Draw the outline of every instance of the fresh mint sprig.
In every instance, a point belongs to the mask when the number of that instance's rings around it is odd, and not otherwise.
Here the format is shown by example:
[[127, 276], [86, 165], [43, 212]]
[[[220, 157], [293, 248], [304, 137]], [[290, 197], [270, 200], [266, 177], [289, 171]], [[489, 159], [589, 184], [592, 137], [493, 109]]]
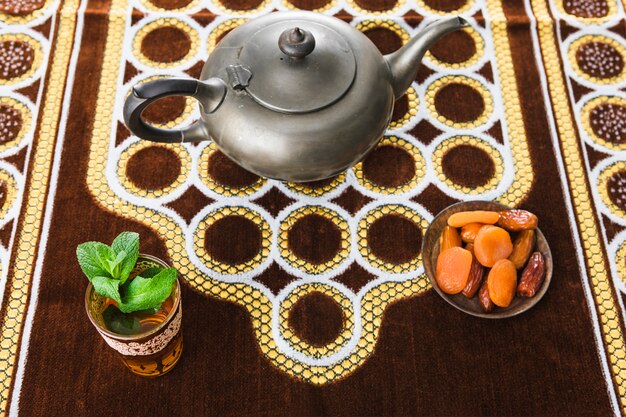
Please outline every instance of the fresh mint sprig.
[[169, 297], [175, 281], [177, 277], [177, 271], [173, 268], [158, 268], [159, 270], [152, 276], [146, 277], [145, 272], [131, 280], [125, 289], [122, 301], [118, 306], [121, 311], [126, 313], [148, 309], [158, 306]]
[[177, 277], [177, 272], [175, 268], [150, 268], [131, 280], [128, 279], [137, 261], [139, 253], [139, 234], [132, 232], [122, 232], [112, 243], [110, 247], [100, 242], [88, 242], [78, 245], [76, 253], [78, 261], [82, 270], [93, 285], [96, 292], [117, 302], [119, 310], [126, 313], [156, 308], [160, 306], [170, 295]]

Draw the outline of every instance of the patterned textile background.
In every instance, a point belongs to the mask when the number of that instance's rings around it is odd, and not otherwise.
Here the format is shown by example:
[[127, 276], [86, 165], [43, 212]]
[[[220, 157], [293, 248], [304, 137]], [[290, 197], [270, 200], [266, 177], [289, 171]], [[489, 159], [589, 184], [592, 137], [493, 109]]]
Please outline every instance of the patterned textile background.
[[[626, 39], [625, 0], [0, 0], [0, 357], [0, 413], [15, 415], [487, 415], [626, 415], [626, 348], [624, 337], [626, 277]], [[160, 145], [138, 140], [123, 126], [121, 107], [132, 86], [161, 77], [199, 77], [204, 61], [226, 33], [256, 16], [295, 8], [337, 16], [363, 32], [386, 54], [399, 48], [435, 18], [462, 13], [472, 26], [443, 38], [431, 48], [407, 94], [396, 102], [392, 124], [378, 147], [358, 166], [332, 179], [296, 185], [260, 178], [236, 166], [211, 143]], [[423, 232], [436, 213], [451, 203], [472, 199], [493, 200], [537, 213], [554, 255], [554, 280], [545, 298], [532, 310], [516, 318], [499, 321], [475, 319], [451, 308], [431, 290], [419, 256]], [[122, 229], [141, 232], [143, 252], [163, 257], [179, 270], [184, 282], [184, 357], [173, 372], [155, 381], [129, 374], [86, 319], [83, 303], [87, 282], [75, 261], [75, 245], [88, 240], [111, 241]], [[176, 96], [156, 102], [143, 115], [153, 124], [170, 127], [187, 125], [199, 116], [195, 101]]]

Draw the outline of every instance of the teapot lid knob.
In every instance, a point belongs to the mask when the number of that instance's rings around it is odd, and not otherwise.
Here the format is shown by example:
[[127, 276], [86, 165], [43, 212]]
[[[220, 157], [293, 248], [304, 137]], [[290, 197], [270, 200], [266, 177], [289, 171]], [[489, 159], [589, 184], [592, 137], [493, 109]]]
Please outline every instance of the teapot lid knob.
[[268, 109], [289, 114], [303, 114], [323, 109], [338, 101], [350, 90], [356, 75], [356, 60], [354, 51], [351, 45], [341, 33], [345, 30], [344, 23], [317, 14], [293, 13], [288, 19], [277, 13], [270, 24], [261, 24], [259, 28], [252, 27], [242, 47], [232, 53], [233, 59], [225, 62], [239, 68], [231, 68], [232, 76], [231, 87], [240, 89], [257, 103]]
[[280, 50], [291, 58], [300, 59], [310, 54], [315, 49], [315, 39], [309, 31], [296, 27], [294, 28], [285, 30], [281, 34], [278, 43]]

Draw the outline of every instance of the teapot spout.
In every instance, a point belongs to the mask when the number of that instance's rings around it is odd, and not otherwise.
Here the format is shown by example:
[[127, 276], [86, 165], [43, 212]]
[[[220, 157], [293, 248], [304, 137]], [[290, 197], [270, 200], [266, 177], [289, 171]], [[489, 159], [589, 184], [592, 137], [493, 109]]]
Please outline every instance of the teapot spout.
[[469, 26], [468, 22], [463, 18], [459, 16], [436, 21], [430, 24], [417, 36], [413, 38], [405, 45], [395, 52], [384, 57], [390, 68], [392, 75], [392, 80], [394, 94], [396, 99], [402, 96], [415, 78], [420, 63], [425, 53], [438, 39], [447, 34], [465, 27]]

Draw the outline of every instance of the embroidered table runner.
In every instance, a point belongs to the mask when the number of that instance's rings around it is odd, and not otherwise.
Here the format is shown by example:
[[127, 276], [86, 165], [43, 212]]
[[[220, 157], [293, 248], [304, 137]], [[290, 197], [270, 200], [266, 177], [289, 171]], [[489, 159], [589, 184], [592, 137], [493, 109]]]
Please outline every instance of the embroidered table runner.
[[[624, 0], [39, 0], [1, 0], [0, 5], [0, 257], [2, 294], [0, 316], [0, 413], [30, 416], [55, 415], [570, 415], [626, 415], [626, 347], [624, 343], [624, 296], [626, 276], [626, 33]], [[254, 16], [296, 8], [337, 16], [366, 34], [383, 53], [393, 52], [437, 17], [462, 13], [472, 26], [447, 36], [430, 49], [408, 93], [396, 102], [392, 124], [378, 147], [359, 165], [335, 178], [306, 184], [282, 183], [257, 177], [234, 164], [210, 142], [165, 146], [138, 140], [122, 125], [122, 103], [133, 85], [162, 77], [198, 77], [204, 61], [224, 35]], [[554, 276], [548, 293], [531, 311], [507, 320], [480, 320], [453, 309], [430, 288], [419, 253], [423, 233], [433, 216], [452, 203], [473, 199], [493, 200], [535, 212], [554, 254]], [[110, 241], [124, 229], [141, 233], [141, 252], [157, 255], [177, 267], [183, 280], [183, 359], [171, 373], [157, 380], [130, 375], [88, 321], [84, 309], [85, 280], [75, 260], [75, 245], [88, 240]], [[191, 123], [198, 115], [194, 100], [177, 97], [160, 100], [143, 114], [153, 124], [170, 127]]]

